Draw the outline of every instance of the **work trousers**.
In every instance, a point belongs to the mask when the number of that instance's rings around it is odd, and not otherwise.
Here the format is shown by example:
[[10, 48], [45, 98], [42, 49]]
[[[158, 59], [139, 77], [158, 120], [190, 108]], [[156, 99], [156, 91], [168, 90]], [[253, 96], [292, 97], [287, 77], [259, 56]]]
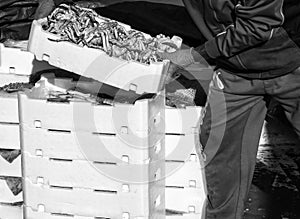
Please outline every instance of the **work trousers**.
[[283, 108], [287, 118], [291, 123], [294, 128], [299, 138], [300, 136], [300, 67], [294, 71], [286, 75], [270, 79], [246, 79], [222, 70], [217, 70], [214, 74], [213, 79], [210, 86], [204, 119], [201, 126], [200, 142], [204, 148], [203, 153], [205, 169], [205, 176], [207, 187], [207, 196], [206, 219], [239, 219], [243, 218], [244, 206], [253, 177], [259, 141], [264, 120], [267, 111], [266, 106], [265, 97], [269, 95], [279, 102]]

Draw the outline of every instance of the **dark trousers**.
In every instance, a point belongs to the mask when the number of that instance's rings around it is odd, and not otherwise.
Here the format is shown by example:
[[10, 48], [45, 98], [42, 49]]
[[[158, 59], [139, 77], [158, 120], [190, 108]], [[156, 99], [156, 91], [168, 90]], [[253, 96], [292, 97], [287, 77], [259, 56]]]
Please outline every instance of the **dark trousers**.
[[300, 137], [300, 67], [298, 69], [289, 74], [276, 78], [263, 80], [255, 79], [245, 79], [221, 70], [215, 72], [209, 91], [206, 112], [201, 128], [200, 140], [204, 148], [205, 171], [207, 187], [207, 198], [206, 219], [238, 219], [242, 218], [244, 210], [244, 206], [252, 180], [256, 161], [256, 156], [262, 127], [266, 112], [266, 105], [264, 97], [269, 94], [280, 103], [284, 109], [287, 117], [293, 126], [298, 136]]

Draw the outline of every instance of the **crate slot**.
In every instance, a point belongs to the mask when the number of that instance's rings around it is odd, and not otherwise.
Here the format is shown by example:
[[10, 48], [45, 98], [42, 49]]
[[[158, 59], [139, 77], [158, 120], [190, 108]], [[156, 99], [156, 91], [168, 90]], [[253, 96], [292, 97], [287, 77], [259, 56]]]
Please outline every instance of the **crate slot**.
[[165, 135], [176, 136], [185, 136], [185, 134], [179, 133], [165, 133]]
[[113, 194], [117, 194], [117, 191], [103, 190], [94, 190], [94, 192], [101, 193]]
[[53, 185], [49, 185], [49, 188], [52, 189], [56, 189], [69, 190], [73, 190], [73, 187], [61, 186]]
[[110, 136], [114, 137], [117, 135], [114, 133], [104, 133], [96, 132], [92, 132], [93, 135], [106, 136]]
[[68, 159], [54, 158], [49, 158], [50, 161], [57, 162], [73, 162], [73, 160]]
[[117, 165], [117, 163], [113, 162], [103, 162], [97, 161], [93, 161], [94, 164], [109, 165]]
[[66, 130], [52, 129], [48, 129], [49, 132], [53, 132], [56, 133], [54, 132], [63, 133], [71, 133], [71, 131], [70, 130]]
[[180, 189], [184, 189], [184, 187], [182, 186], [166, 186], [166, 188]]
[[9, 126], [12, 125], [10, 126], [19, 125], [19, 123], [13, 122], [0, 122], [0, 125], [7, 125]]
[[50, 213], [51, 216], [62, 217], [72, 217], [73, 219], [74, 215], [70, 214], [60, 213]]
[[184, 164], [185, 162], [186, 161], [178, 160], [165, 160], [166, 163], [180, 163]]

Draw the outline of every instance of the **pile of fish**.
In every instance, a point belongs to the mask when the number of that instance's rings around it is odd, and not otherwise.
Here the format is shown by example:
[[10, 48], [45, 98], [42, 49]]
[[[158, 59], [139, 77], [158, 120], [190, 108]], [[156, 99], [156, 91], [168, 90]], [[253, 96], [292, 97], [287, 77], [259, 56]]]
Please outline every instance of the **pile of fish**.
[[80, 7], [76, 5], [61, 4], [47, 17], [47, 21], [43, 22], [42, 26], [45, 31], [58, 35], [59, 39], [54, 41], [69, 41], [81, 46], [86, 46], [92, 48], [100, 49], [107, 53], [108, 55], [126, 60], [134, 60], [139, 62], [148, 64], [152, 62], [161, 61], [156, 54], [157, 51], [163, 52], [164, 51], [170, 52], [177, 48], [176, 44], [168, 37], [161, 35], [154, 37], [149, 36], [139, 31], [127, 27], [116, 21], [98, 15], [94, 10]]
[[0, 91], [5, 91], [3, 92], [11, 93], [20, 91], [24, 91], [26, 89], [30, 89], [34, 86], [33, 85], [29, 83], [15, 82], [14, 83], [10, 83], [1, 87], [0, 86]]

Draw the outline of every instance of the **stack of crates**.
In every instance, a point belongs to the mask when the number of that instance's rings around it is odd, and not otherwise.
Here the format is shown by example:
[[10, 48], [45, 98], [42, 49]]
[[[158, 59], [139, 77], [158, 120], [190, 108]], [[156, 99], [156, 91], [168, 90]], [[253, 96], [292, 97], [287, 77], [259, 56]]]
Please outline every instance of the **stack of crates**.
[[44, 100], [31, 98], [29, 94], [20, 94], [19, 99], [20, 104], [21, 134], [23, 161], [24, 191], [25, 205], [24, 210], [26, 219], [44, 218], [48, 219], [80, 218], [158, 218], [165, 217], [166, 211], [169, 219], [186, 218], [201, 218], [205, 199], [205, 194], [201, 166], [196, 153], [198, 130], [202, 107], [188, 107], [180, 109], [166, 107], [163, 93], [152, 99], [139, 100], [134, 104], [116, 104], [112, 106], [94, 105], [84, 102], [57, 103]]
[[143, 218], [164, 218], [165, 200], [165, 181], [164, 177], [165, 173], [164, 111], [165, 99], [164, 95], [160, 94], [151, 99], [138, 100], [133, 104], [95, 105], [87, 102], [74, 102], [64, 103], [52, 102], [42, 99], [31, 98], [29, 94], [19, 94], [21, 129], [21, 138], [23, 165], [24, 209], [26, 219], [39, 219], [91, 218], [120, 218], [124, 219]]
[[187, 107], [182, 109], [170, 108], [166, 108], [165, 112], [166, 124], [165, 143], [166, 141], [166, 191], [166, 210], [171, 214], [169, 218], [177, 218], [198, 219], [203, 217], [203, 209], [206, 197], [205, 190], [204, 178], [202, 172], [201, 163], [196, 151], [200, 151], [199, 139], [199, 124], [202, 119], [202, 107]]
[[[18, 107], [17, 95], [12, 95], [1, 93], [0, 100], [0, 168], [0, 218], [11, 219], [22, 219], [22, 213], [21, 204], [23, 200], [22, 197], [22, 193], [17, 187], [21, 186], [21, 179], [22, 175], [21, 170], [21, 154], [20, 149], [19, 130]], [[10, 186], [14, 184], [16, 188], [15, 192]]]
[[[4, 92], [0, 92], [0, 171], [0, 219], [19, 219], [23, 218], [22, 213], [22, 203], [23, 201], [21, 184], [22, 180], [21, 159], [21, 154], [19, 125], [18, 104], [17, 94], [9, 94]], [[55, 68], [44, 62], [36, 61], [33, 54], [30, 53], [17, 48], [12, 48], [6, 47], [2, 44], [0, 44], [0, 87], [10, 83], [21, 82], [29, 82], [29, 76], [41, 70]]]

